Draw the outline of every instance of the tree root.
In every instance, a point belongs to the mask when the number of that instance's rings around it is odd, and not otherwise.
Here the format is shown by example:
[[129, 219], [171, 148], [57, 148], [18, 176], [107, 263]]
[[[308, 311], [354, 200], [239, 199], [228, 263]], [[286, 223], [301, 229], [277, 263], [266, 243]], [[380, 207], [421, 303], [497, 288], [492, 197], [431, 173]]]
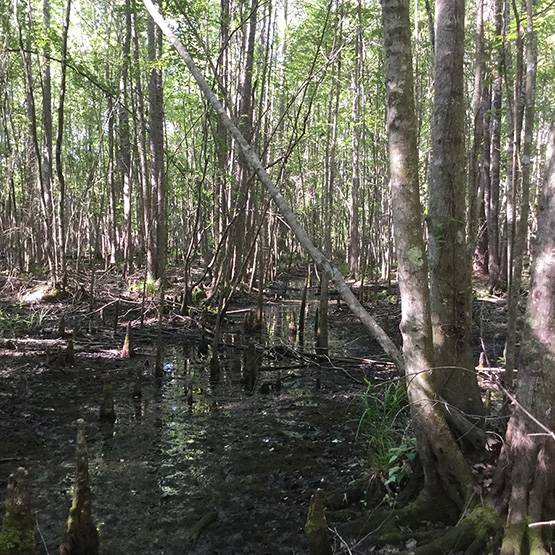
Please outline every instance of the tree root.
[[438, 555], [451, 552], [482, 553], [484, 545], [494, 530], [502, 524], [500, 517], [492, 506], [485, 504], [481, 504], [454, 526], [445, 529], [417, 532], [402, 530], [406, 527], [411, 528], [424, 521], [449, 523], [445, 518], [444, 506], [438, 499], [431, 496], [421, 495], [414, 502], [403, 508], [391, 510], [377, 510], [370, 514], [339, 526], [341, 535], [363, 536], [359, 544], [370, 545], [399, 544], [413, 538], [423, 544], [410, 552], [419, 555]]
[[415, 555], [440, 555], [444, 553], [457, 552], [469, 553], [469, 547], [474, 552], [481, 545], [486, 542], [490, 534], [501, 522], [500, 518], [493, 508], [485, 504], [483, 504], [473, 510], [469, 515], [464, 518], [455, 526], [446, 530], [441, 536], [431, 542], [419, 547], [414, 551]]

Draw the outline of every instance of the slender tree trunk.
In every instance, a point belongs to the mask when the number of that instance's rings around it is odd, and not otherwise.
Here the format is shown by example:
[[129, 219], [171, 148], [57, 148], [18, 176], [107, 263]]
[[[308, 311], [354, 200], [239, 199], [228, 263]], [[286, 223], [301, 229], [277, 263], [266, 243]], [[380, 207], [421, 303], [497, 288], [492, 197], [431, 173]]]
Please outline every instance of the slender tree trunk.
[[[494, 80], [491, 91], [491, 115], [490, 119], [491, 131], [490, 184], [489, 204], [487, 210], [488, 256], [488, 267], [489, 281], [488, 286], [491, 292], [500, 285], [501, 268], [500, 249], [499, 214], [501, 153], [501, 115], [502, 101], [501, 78], [503, 59], [503, 49], [499, 48], [497, 53]], [[494, 0], [495, 33], [496, 41], [502, 36], [503, 20], [503, 0]]]
[[[524, 105], [524, 119], [525, 123], [524, 132], [524, 142], [521, 159], [514, 162], [515, 166], [521, 163], [521, 189], [520, 216], [516, 227], [513, 248], [513, 260], [509, 267], [512, 271], [512, 277], [509, 288], [507, 322], [507, 336], [505, 354], [506, 369], [505, 374], [505, 381], [506, 385], [512, 385], [516, 360], [516, 336], [518, 312], [520, 301], [520, 292], [522, 277], [523, 260], [526, 248], [528, 228], [530, 189], [530, 175], [531, 153], [533, 137], [534, 119], [537, 52], [536, 47], [536, 37], [533, 27], [532, 0], [527, 0], [526, 63]], [[519, 86], [517, 81], [515, 88]]]
[[[241, 70], [241, 79], [239, 97], [238, 126], [248, 143], [252, 143], [253, 133], [253, 83], [258, 7], [258, 0], [252, 0], [247, 28], [245, 60]], [[250, 246], [246, 240], [248, 215], [247, 211], [249, 193], [248, 186], [250, 178], [250, 169], [248, 163], [240, 151], [239, 153], [236, 176], [237, 192], [234, 196], [235, 207], [234, 212], [237, 216], [234, 232], [228, 236], [232, 241], [230, 252], [234, 252], [231, 281], [235, 280], [237, 271], [243, 266], [245, 251]]]
[[115, 173], [116, 169], [115, 154], [115, 121], [113, 100], [109, 96], [108, 101], [108, 165], [107, 170], [108, 174], [107, 178], [108, 186], [109, 203], [108, 230], [109, 254], [106, 260], [107, 264], [111, 266], [116, 265], [117, 243], [117, 196]]
[[152, 254], [150, 246], [151, 228], [151, 193], [148, 176], [149, 171], [147, 153], [147, 139], [144, 101], [142, 91], [142, 85], [139, 50], [138, 34], [136, 16], [137, 9], [135, 0], [131, 0], [131, 6], [133, 57], [133, 74], [135, 85], [135, 95], [138, 111], [134, 118], [134, 122], [139, 143], [137, 148], [140, 168], [139, 175], [141, 197], [142, 203], [141, 207], [142, 211], [139, 214], [143, 229], [142, 244], [147, 260], [147, 267], [152, 267], [152, 260], [149, 264], [148, 259]]
[[162, 51], [162, 35], [160, 30], [150, 16], [147, 23], [148, 29], [148, 52], [149, 60], [153, 65], [150, 70], [148, 87], [149, 97], [149, 126], [150, 148], [150, 182], [152, 194], [152, 217], [151, 246], [152, 252], [148, 274], [153, 279], [164, 278], [167, 255], [166, 200], [165, 181], [164, 174], [163, 99], [162, 74], [161, 68], [155, 65], [160, 59]]
[[67, 0], [66, 8], [66, 12], [62, 35], [61, 75], [60, 94], [58, 112], [58, 124], [56, 140], [56, 165], [59, 188], [59, 228], [60, 274], [62, 281], [63, 288], [67, 287], [67, 268], [65, 207], [66, 203], [66, 191], [62, 157], [64, 116], [64, 109], [66, 90], [67, 48], [68, 36], [70, 20], [71, 0]]
[[53, 140], [51, 72], [50, 59], [50, 5], [49, 0], [43, 0], [44, 31], [46, 36], [43, 49], [42, 97], [44, 146], [43, 151], [43, 184], [45, 197], [44, 202], [46, 209], [47, 235], [50, 239], [46, 249], [49, 254], [49, 263], [52, 276], [55, 282], [58, 278], [58, 248], [56, 237], [56, 215], [53, 182]]
[[483, 81], [485, 72], [484, 47], [484, 0], [477, 0], [477, 12], [475, 58], [475, 75], [473, 105], [474, 124], [473, 135], [473, 142], [468, 179], [468, 197], [467, 236], [470, 248], [474, 248], [479, 218], [478, 194], [480, 178], [480, 168], [484, 150], [484, 118], [485, 114]]
[[351, 80], [351, 86], [353, 94], [352, 123], [352, 163], [351, 186], [350, 220], [349, 225], [349, 263], [351, 276], [356, 279], [360, 271], [359, 214], [360, 165], [359, 158], [360, 130], [361, 126], [360, 115], [361, 117], [360, 101], [361, 91], [360, 78], [361, 74], [360, 67], [363, 62], [361, 9], [361, 1], [359, 1], [357, 12], [357, 21], [355, 51], [355, 66]]
[[471, 253], [465, 227], [465, 176], [463, 59], [464, 51], [464, 0], [436, 0], [435, 61], [435, 92], [432, 137], [433, 160], [430, 172], [429, 240], [431, 303], [436, 368], [434, 374], [440, 394], [449, 403], [468, 414], [483, 414], [483, 408], [477, 381], [471, 341], [472, 336], [471, 293]]
[[123, 205], [123, 243], [124, 277], [132, 270], [132, 225], [132, 181], [129, 115], [126, 105], [129, 73], [130, 55], [131, 33], [132, 29], [130, 0], [126, 0], [125, 21], [125, 33], [122, 50], [122, 60], [120, 68], [120, 81], [119, 85], [120, 91], [119, 120], [120, 150], [120, 158], [122, 181]]

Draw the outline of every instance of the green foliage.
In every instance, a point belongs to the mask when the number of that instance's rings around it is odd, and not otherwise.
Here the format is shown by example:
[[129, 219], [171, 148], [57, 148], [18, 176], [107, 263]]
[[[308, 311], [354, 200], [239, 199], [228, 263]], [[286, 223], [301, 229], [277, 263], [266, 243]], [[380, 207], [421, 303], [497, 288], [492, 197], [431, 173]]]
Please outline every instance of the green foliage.
[[156, 294], [159, 290], [159, 283], [154, 279], [150, 277], [146, 279], [146, 285], [144, 279], [137, 282], [129, 287], [130, 292], [135, 292], [142, 293], [144, 288], [147, 295], [152, 295]]
[[193, 289], [192, 294], [192, 301], [194, 305], [198, 307], [202, 305], [202, 303], [206, 300], [207, 296], [206, 293], [203, 288], [197, 286]]
[[50, 310], [44, 308], [27, 311], [22, 303], [7, 305], [0, 309], [0, 337], [8, 338], [9, 337], [21, 337], [35, 332], [41, 328]]
[[387, 476], [386, 484], [399, 484], [407, 474], [404, 464], [406, 460], [410, 461], [414, 458], [416, 451], [416, 444], [414, 438], [408, 436], [404, 427], [404, 421], [408, 416], [408, 400], [404, 382], [396, 382], [388, 385], [381, 391], [367, 380], [367, 388], [364, 394], [363, 405], [363, 413], [359, 421], [357, 432], [357, 437], [366, 442], [369, 461], [372, 467]]

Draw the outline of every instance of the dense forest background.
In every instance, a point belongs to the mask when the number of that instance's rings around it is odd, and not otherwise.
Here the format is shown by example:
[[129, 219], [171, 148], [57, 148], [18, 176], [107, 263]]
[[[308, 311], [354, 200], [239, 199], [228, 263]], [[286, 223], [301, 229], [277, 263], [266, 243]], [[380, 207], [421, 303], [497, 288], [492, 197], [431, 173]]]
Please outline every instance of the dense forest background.
[[[64, 275], [68, 259], [83, 267], [88, 258], [104, 258], [106, 265], [118, 263], [126, 276], [146, 261], [151, 278], [162, 276], [166, 256], [173, 263], [203, 263], [215, 270], [214, 286], [230, 283], [238, 273], [247, 284], [256, 273], [256, 262], [264, 264], [265, 282], [299, 247], [238, 153], [235, 144], [208, 106], [176, 52], [162, 42], [161, 31], [148, 19], [143, 4], [128, 3], [3, 3], [2, 14], [1, 105], [1, 180], [2, 255], [6, 267], [22, 273], [44, 268], [57, 278]], [[387, 150], [383, 40], [380, 2], [220, 2], [175, 3], [165, 7], [166, 15], [228, 111], [254, 146], [273, 179], [313, 240], [349, 274], [389, 280], [394, 262]], [[507, 281], [523, 190], [520, 183], [523, 166], [529, 163], [530, 213], [528, 232], [535, 230], [535, 210], [553, 94], [553, 18], [548, 2], [535, 2], [532, 26], [537, 72], [534, 120], [527, 154], [521, 153], [525, 66], [526, 20], [526, 7], [509, 2], [478, 2], [484, 25], [476, 27], [477, 7], [467, 3], [464, 76], [467, 169], [477, 156], [479, 210], [477, 268], [490, 275], [494, 286]], [[429, 2], [415, 2], [411, 8], [419, 162], [422, 187], [428, 181], [431, 147], [431, 111], [433, 102], [434, 14]], [[482, 138], [473, 152], [476, 117], [482, 118]], [[475, 76], [482, 77], [476, 91]]]
[[[207, 313], [213, 318], [211, 372], [219, 372], [218, 352], [221, 327], [233, 293], [258, 291], [258, 324], [262, 314], [263, 292], [276, 276], [311, 258], [319, 267], [319, 313], [315, 327], [317, 353], [327, 354], [329, 281], [404, 376], [422, 475], [420, 494], [391, 520], [400, 525], [435, 519], [461, 524], [417, 553], [442, 553], [464, 545], [467, 553], [480, 553], [492, 533], [503, 554], [547, 553], [553, 542], [548, 532], [528, 530], [529, 522], [551, 525], [555, 516], [552, 381], [555, 290], [552, 237], [555, 223], [553, 133], [555, 18], [551, 0], [445, 0], [287, 1], [173, 1], [155, 8], [149, 2], [1, 1], [0, 44], [0, 207], [0, 264], [8, 278], [40, 277], [49, 283], [51, 300], [63, 300], [68, 289], [90, 299], [89, 316], [93, 315], [95, 273], [102, 267], [118, 275], [128, 291], [142, 291], [141, 330], [147, 291], [159, 293], [155, 377], [162, 378], [162, 325], [165, 301], [183, 317], [194, 304], [205, 339]], [[496, 389], [507, 402], [500, 410], [505, 439], [483, 499], [476, 498], [477, 483], [484, 484], [467, 462], [485, 453], [489, 406], [477, 367], [503, 366]], [[497, 361], [484, 360], [487, 348], [475, 344], [473, 303], [494, 293], [506, 309], [505, 350]], [[401, 329], [386, 332], [364, 308], [366, 284], [383, 284], [395, 303], [401, 300]], [[364, 534], [369, 521], [352, 520], [345, 530]], [[213, 93], [194, 75], [196, 64]], [[241, 347], [254, 354], [253, 339]], [[166, 299], [166, 287], [179, 296]], [[73, 337], [65, 346], [73, 354]]]

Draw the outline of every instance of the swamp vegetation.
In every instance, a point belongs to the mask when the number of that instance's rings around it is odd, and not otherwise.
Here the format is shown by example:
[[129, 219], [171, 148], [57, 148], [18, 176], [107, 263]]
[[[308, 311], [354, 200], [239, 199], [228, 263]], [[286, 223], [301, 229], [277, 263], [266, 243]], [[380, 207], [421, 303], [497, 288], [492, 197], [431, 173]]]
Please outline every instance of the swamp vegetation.
[[0, 299], [0, 497], [5, 507], [0, 554], [59, 551], [64, 555], [149, 553], [487, 553], [545, 555], [552, 552], [555, 515], [555, 352], [555, 129], [553, 123], [555, 23], [551, 0], [359, 0], [195, 0], [179, 1], [0, 0]]

